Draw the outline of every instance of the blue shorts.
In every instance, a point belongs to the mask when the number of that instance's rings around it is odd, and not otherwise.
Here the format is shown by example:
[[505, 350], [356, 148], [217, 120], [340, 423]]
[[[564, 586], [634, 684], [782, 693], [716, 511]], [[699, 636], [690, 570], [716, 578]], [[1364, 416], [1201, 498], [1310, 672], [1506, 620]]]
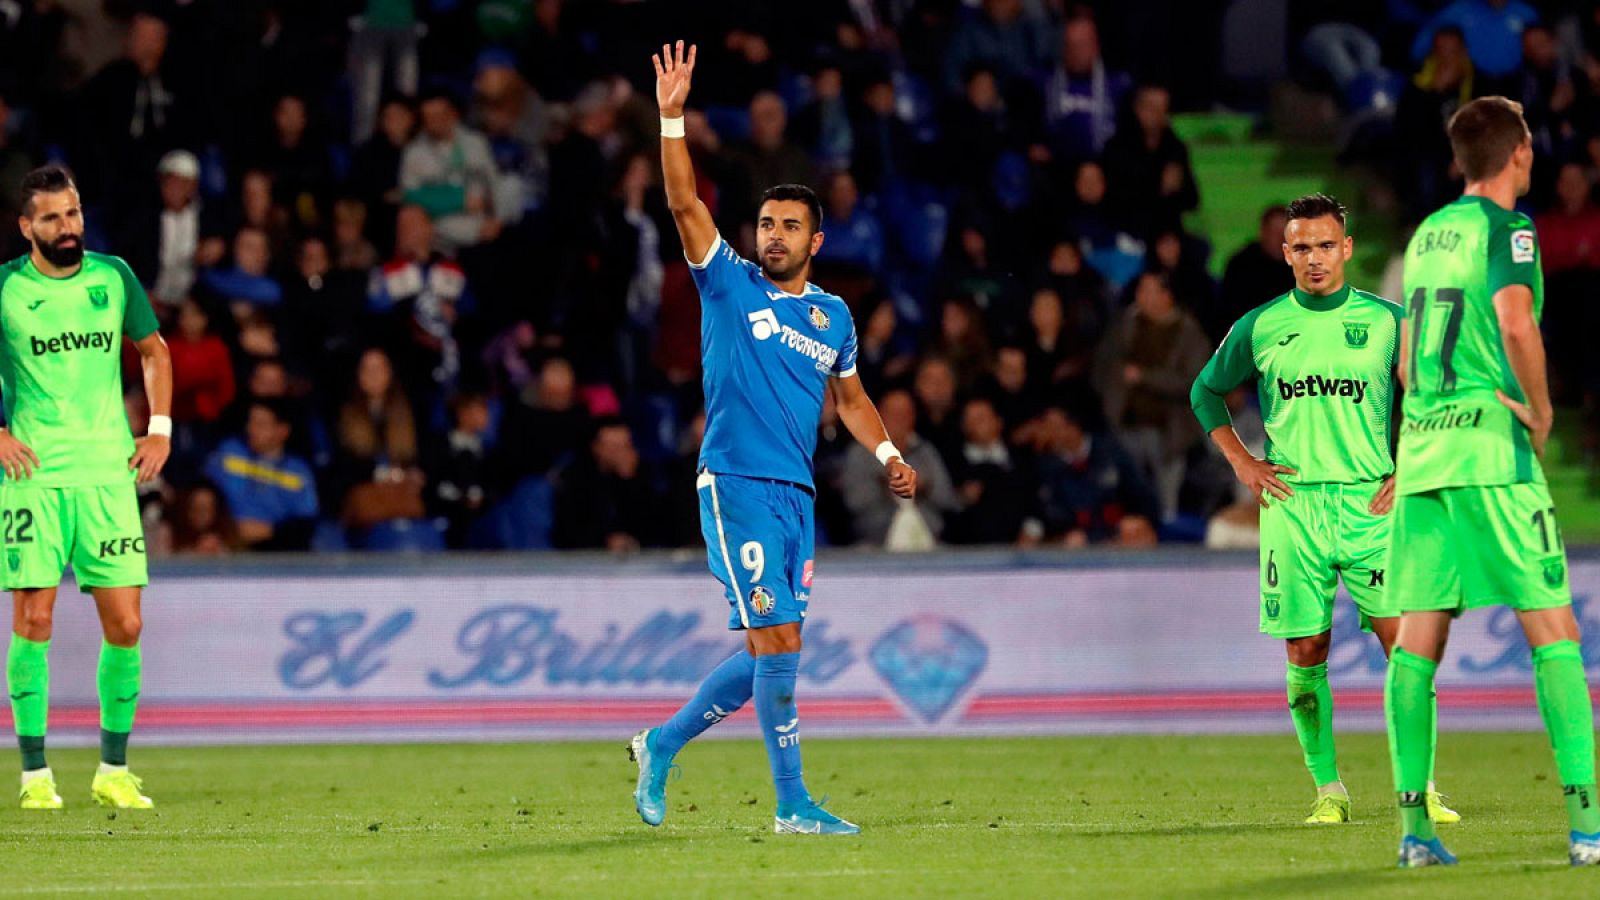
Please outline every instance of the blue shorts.
[[722, 583], [731, 608], [729, 629], [761, 628], [804, 621], [812, 578], [814, 547], [814, 501], [812, 495], [800, 486], [787, 482], [716, 474], [702, 471], [697, 481], [703, 535], [707, 545], [709, 569]]

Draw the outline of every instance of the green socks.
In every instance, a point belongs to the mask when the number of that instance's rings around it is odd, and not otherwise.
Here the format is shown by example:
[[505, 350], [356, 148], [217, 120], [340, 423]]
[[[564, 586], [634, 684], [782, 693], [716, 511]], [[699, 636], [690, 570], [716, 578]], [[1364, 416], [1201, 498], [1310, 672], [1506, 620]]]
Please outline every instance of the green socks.
[[1535, 648], [1532, 655], [1538, 705], [1550, 738], [1567, 805], [1571, 830], [1590, 834], [1600, 832], [1600, 796], [1596, 796], [1594, 726], [1592, 704], [1586, 681], [1579, 645], [1573, 641], [1558, 641]]
[[101, 761], [109, 765], [126, 765], [127, 744], [134, 720], [140, 690], [142, 653], [139, 647], [122, 648], [103, 641], [98, 667], [97, 680], [101, 711]]
[[44, 745], [47, 726], [49, 673], [47, 655], [50, 641], [36, 642], [13, 633], [7, 656], [6, 674], [15, 727], [22, 755], [22, 769], [29, 771], [46, 768]]
[[1436, 736], [1435, 721], [1434, 679], [1439, 664], [1395, 646], [1391, 654], [1385, 685], [1385, 707], [1393, 771], [1404, 833], [1425, 840], [1434, 839], [1435, 833], [1427, 813], [1425, 797], [1433, 767], [1433, 755]]
[[1287, 663], [1287, 689], [1290, 713], [1304, 754], [1305, 763], [1318, 787], [1338, 781], [1335, 742], [1332, 728], [1333, 710], [1332, 696], [1327, 677], [1327, 663], [1304, 668]]

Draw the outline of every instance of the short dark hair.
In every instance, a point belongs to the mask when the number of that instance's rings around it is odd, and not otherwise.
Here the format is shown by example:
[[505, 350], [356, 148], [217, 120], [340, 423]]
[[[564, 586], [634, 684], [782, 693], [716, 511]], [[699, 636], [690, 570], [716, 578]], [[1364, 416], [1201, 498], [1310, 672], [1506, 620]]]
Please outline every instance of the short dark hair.
[[812, 233], [821, 232], [823, 219], [822, 205], [816, 193], [806, 185], [790, 183], [777, 185], [769, 188], [761, 196], [758, 209], [768, 201], [797, 201], [805, 204], [811, 217]]
[[1291, 202], [1286, 209], [1288, 220], [1307, 219], [1314, 219], [1332, 215], [1342, 228], [1346, 225], [1348, 213], [1346, 208], [1339, 200], [1320, 192], [1316, 192], [1298, 198]]
[[75, 180], [68, 169], [58, 164], [48, 164], [29, 171], [21, 181], [20, 188], [23, 195], [23, 214], [31, 217], [33, 210], [33, 200], [35, 195], [41, 193], [56, 193], [76, 188]]
[[1281, 205], [1272, 205], [1265, 208], [1262, 213], [1260, 219], [1260, 224], [1265, 225], [1274, 217], [1279, 215], [1288, 216], [1288, 208]]
[[292, 429], [293, 424], [291, 415], [287, 405], [282, 399], [274, 397], [258, 397], [251, 398], [249, 405], [250, 410], [259, 407], [272, 415], [279, 425], [288, 426]]
[[1454, 156], [1468, 182], [1479, 181], [1495, 176], [1507, 166], [1514, 150], [1528, 140], [1530, 135], [1521, 104], [1501, 96], [1489, 96], [1476, 99], [1460, 107], [1449, 120], [1447, 131]]

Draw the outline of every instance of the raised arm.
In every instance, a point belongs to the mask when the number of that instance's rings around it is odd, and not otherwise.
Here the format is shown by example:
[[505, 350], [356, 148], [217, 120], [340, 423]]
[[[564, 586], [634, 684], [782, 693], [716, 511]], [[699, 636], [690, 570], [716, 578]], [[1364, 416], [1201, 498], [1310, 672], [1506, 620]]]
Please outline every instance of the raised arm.
[[686, 59], [684, 42], [679, 40], [674, 47], [664, 44], [661, 54], [652, 56], [657, 78], [656, 92], [662, 120], [661, 150], [667, 205], [673, 216], [688, 260], [697, 265], [704, 262], [717, 238], [716, 226], [708, 209], [696, 194], [694, 169], [683, 133], [683, 116], [696, 58], [696, 46], [689, 46]]

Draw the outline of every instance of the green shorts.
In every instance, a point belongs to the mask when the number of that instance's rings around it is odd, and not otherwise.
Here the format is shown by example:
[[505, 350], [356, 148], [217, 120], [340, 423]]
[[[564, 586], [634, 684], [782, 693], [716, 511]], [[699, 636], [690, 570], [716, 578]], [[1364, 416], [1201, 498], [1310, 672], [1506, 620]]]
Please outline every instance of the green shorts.
[[135, 484], [72, 487], [40, 487], [9, 481], [0, 484], [0, 536], [4, 542], [3, 590], [55, 587], [60, 583], [65, 568], [70, 562], [80, 589], [145, 586], [148, 582], [146, 549]]
[[1340, 576], [1361, 614], [1362, 629], [1370, 630], [1370, 618], [1399, 616], [1385, 588], [1385, 563], [1391, 532], [1391, 517], [1371, 515], [1368, 507], [1382, 482], [1348, 484], [1295, 484], [1289, 500], [1275, 500], [1260, 514], [1261, 554], [1261, 632], [1276, 638], [1289, 639], [1313, 636], [1332, 629], [1333, 605]]
[[1462, 611], [1483, 606], [1506, 605], [1520, 611], [1565, 606], [1572, 603], [1564, 549], [1548, 487], [1541, 482], [1508, 485], [1452, 487], [1397, 497], [1395, 533], [1390, 552], [1405, 561], [1391, 586], [1399, 608], [1404, 611]]

